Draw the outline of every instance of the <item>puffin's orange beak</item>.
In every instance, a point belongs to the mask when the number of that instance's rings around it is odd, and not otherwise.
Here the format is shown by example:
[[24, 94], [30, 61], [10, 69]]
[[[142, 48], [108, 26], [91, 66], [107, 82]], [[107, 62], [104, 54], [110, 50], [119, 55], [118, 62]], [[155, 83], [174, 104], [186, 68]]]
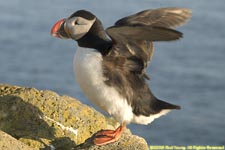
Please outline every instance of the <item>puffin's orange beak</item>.
[[68, 34], [67, 33], [64, 28], [64, 25], [65, 19], [60, 19], [62, 20], [57, 21], [53, 26], [51, 30], [51, 34], [53, 37], [62, 38], [69, 38]]

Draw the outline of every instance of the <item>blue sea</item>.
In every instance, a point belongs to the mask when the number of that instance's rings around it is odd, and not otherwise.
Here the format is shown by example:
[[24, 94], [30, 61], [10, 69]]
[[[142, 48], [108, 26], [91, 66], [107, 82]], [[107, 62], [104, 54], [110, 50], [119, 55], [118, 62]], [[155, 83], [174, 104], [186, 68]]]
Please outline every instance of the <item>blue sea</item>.
[[84, 96], [75, 81], [72, 66], [73, 58], [77, 45], [75, 41], [57, 39], [50, 36], [50, 30], [53, 24], [61, 18], [67, 17], [75, 11], [81, 9], [86, 9], [96, 14], [103, 23], [105, 27], [112, 25], [118, 19], [142, 10], [151, 8], [168, 7], [184, 7], [192, 9], [193, 13], [193, 18], [184, 26], [177, 29], [184, 33], [184, 38], [178, 41], [172, 42], [161, 42], [155, 44], [155, 53], [148, 71], [151, 77], [149, 84], [154, 94], [161, 99], [176, 104], [181, 105], [182, 109], [178, 111], [174, 111], [156, 120], [151, 125], [138, 125], [132, 124], [128, 126], [134, 134], [144, 137], [150, 145], [225, 145], [225, 36], [225, 0], [190, 0], [186, 1], [178, 0], [73, 0], [6, 0], [8, 1], [0, 0], [0, 83], [5, 83], [22, 86], [34, 87], [38, 89], [43, 89], [53, 90], [62, 95], [68, 95], [76, 98], [80, 100], [84, 103], [95, 107]]

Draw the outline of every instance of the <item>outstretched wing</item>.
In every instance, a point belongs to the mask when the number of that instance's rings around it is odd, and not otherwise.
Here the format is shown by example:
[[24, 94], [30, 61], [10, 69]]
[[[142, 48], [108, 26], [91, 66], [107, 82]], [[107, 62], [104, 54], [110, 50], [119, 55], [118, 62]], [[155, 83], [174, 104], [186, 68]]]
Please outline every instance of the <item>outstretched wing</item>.
[[103, 58], [104, 64], [103, 69], [104, 67], [105, 82], [107, 85], [112, 86], [117, 89], [118, 92], [125, 96], [129, 103], [133, 109], [133, 113], [137, 116], [148, 116], [154, 114], [160, 113], [166, 109], [178, 109], [181, 107], [174, 105], [170, 104], [157, 99], [150, 90], [145, 78], [148, 78], [145, 71], [147, 67], [148, 62], [151, 58], [153, 54], [153, 41], [169, 41], [176, 40], [182, 37], [182, 33], [172, 29], [185, 23], [191, 14], [189, 10], [185, 9], [173, 8], [162, 8], [160, 9], [150, 10], [146, 10], [130, 16], [123, 18], [116, 22], [114, 26], [108, 28], [106, 31], [108, 35], [111, 39], [113, 44], [109, 52]]
[[[113, 55], [118, 54], [125, 57], [129, 58], [131, 57], [136, 59], [134, 60], [138, 60], [142, 61], [143, 66], [137, 68], [143, 68], [143, 71], [140, 73], [143, 73], [147, 66], [148, 62], [151, 58], [153, 54], [154, 49], [153, 48], [153, 43], [151, 42], [158, 41], [169, 41], [176, 40], [182, 37], [182, 33], [177, 31], [171, 28], [177, 27], [184, 24], [191, 16], [191, 12], [189, 9], [181, 8], [158, 8], [160, 9], [149, 10], [145, 10], [141, 12], [135, 14], [121, 19], [116, 22], [114, 26], [107, 28], [106, 31], [109, 36], [112, 40], [114, 47], [108, 55]], [[130, 71], [135, 71], [134, 69]]]

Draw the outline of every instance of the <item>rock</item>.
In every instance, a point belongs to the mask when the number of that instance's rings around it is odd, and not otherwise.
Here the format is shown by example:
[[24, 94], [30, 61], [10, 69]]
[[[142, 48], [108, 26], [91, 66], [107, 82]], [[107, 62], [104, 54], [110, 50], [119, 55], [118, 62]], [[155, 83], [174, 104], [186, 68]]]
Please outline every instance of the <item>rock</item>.
[[30, 147], [14, 138], [6, 133], [1, 131], [0, 132], [0, 150], [35, 150], [35, 149]]
[[114, 129], [119, 125], [111, 119], [106, 118], [101, 114], [95, 110], [83, 104], [77, 100], [67, 96], [60, 96], [52, 91], [44, 90], [38, 90], [33, 88], [29, 88], [0, 84], [0, 130], [11, 135], [12, 142], [19, 143], [23, 146], [22, 143], [26, 144], [25, 146], [29, 146], [35, 149], [52, 150], [57, 149], [61, 150], [82, 149], [100, 150], [107, 149], [130, 149], [128, 150], [137, 149], [148, 149], [146, 141], [142, 138], [132, 135], [129, 130], [123, 133], [122, 138], [117, 142], [103, 146], [95, 146], [92, 141], [93, 139], [92, 135], [102, 129]]

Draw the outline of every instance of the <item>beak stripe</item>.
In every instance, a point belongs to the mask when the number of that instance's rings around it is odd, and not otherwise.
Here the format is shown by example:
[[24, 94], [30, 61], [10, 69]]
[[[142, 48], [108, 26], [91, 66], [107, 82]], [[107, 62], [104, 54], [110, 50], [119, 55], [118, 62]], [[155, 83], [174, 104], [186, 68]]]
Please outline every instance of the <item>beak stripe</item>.
[[60, 38], [60, 34], [59, 36], [58, 32], [61, 26], [65, 19], [60, 19], [62, 20], [57, 21], [53, 26], [51, 30], [51, 34], [52, 36]]
[[71, 38], [70, 32], [69, 31], [67, 27], [64, 27], [64, 30], [69, 38]]

